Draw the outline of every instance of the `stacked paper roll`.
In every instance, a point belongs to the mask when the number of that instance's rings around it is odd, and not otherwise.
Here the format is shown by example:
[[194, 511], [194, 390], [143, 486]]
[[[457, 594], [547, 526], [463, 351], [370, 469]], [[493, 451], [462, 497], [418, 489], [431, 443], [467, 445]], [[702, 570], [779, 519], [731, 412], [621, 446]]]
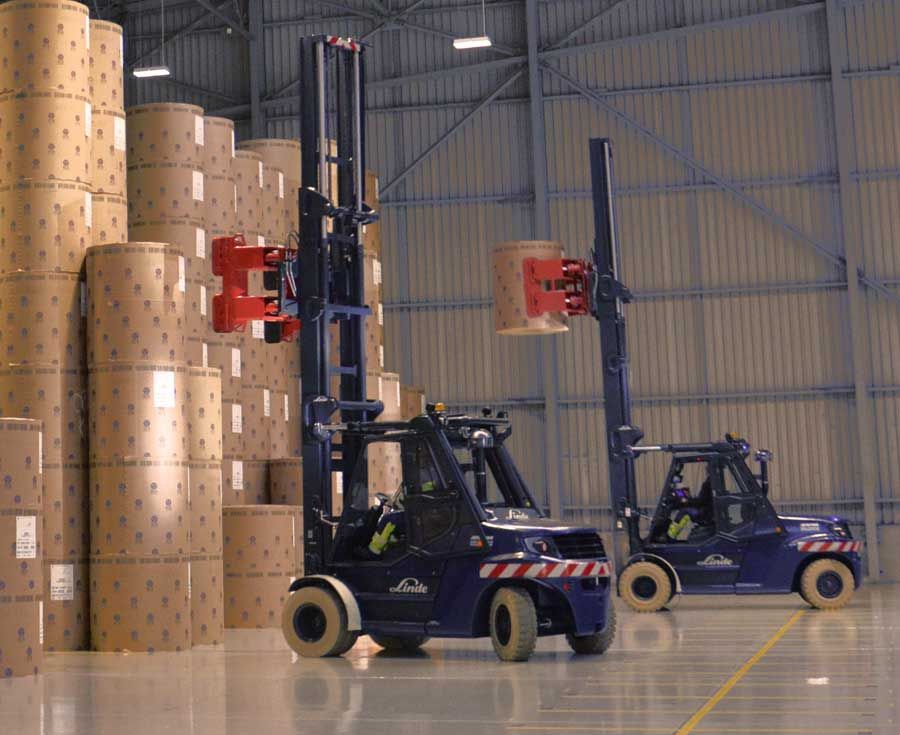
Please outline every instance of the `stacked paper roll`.
[[501, 335], [534, 335], [551, 334], [568, 331], [566, 314], [547, 313], [536, 317], [530, 317], [527, 312], [523, 273], [524, 263], [527, 258], [558, 259], [563, 257], [562, 243], [547, 241], [511, 241], [495, 245], [492, 250], [492, 263], [495, 330]]

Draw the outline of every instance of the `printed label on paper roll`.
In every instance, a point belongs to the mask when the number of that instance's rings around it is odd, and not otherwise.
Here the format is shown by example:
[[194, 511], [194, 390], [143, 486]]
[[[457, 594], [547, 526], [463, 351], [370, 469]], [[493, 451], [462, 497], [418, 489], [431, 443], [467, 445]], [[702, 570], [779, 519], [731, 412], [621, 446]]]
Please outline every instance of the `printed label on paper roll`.
[[231, 348], [231, 374], [233, 378], [241, 378], [241, 354], [239, 348]]
[[269, 389], [263, 389], [263, 403], [264, 417], [271, 417], [271, 397]]
[[400, 383], [398, 380], [396, 383], [396, 405], [399, 406], [401, 405], [401, 392]]
[[243, 462], [239, 460], [234, 460], [232, 463], [232, 488], [235, 490], [243, 490]]
[[208, 344], [204, 342], [202, 344], [202, 365], [205, 369], [209, 367], [208, 362]]
[[424, 393], [420, 395], [420, 413], [424, 414], [426, 411], [426, 399]]
[[343, 494], [343, 474], [340, 470], [334, 473], [334, 479], [336, 486], [336, 494], [341, 495]]
[[199, 146], [204, 146], [204, 126], [203, 117], [195, 115], [194, 117], [195, 127], [195, 143]]
[[85, 137], [92, 137], [92, 106], [89, 102], [84, 102]]
[[384, 315], [383, 306], [380, 302], [377, 306], [377, 320], [379, 325], [382, 326], [384, 325]]
[[385, 363], [384, 356], [384, 347], [383, 345], [379, 345], [379, 365], [382, 369], [383, 368]]
[[153, 384], [154, 408], [175, 408], [175, 372], [167, 370], [160, 370], [153, 373]]
[[235, 132], [233, 129], [231, 132], [231, 157], [234, 158], [236, 154]]
[[257, 245], [261, 247], [263, 247], [266, 245], [266, 241], [264, 235], [257, 235]]
[[120, 61], [120, 67], [124, 65], [124, 32], [120, 37], [119, 51]]
[[380, 259], [375, 258], [373, 264], [373, 277], [374, 285], [382, 285], [382, 268]]
[[16, 559], [35, 559], [37, 556], [37, 520], [36, 516], [16, 516], [16, 541], [15, 545]]
[[283, 200], [284, 196], [284, 177], [283, 172], [278, 171], [278, 198]]
[[264, 185], [264, 165], [261, 160], [258, 164], [258, 170], [259, 188], [263, 189]]
[[195, 237], [195, 249], [196, 257], [203, 259], [206, 259], [206, 235], [205, 230], [197, 227]]
[[50, 567], [50, 597], [51, 601], [70, 601], [74, 599], [74, 565], [70, 564], [52, 564]]
[[44, 615], [43, 600], [40, 600], [38, 607], [39, 638], [39, 642], [42, 646], [44, 642]]
[[237, 190], [237, 186], [236, 183], [233, 187], [233, 197], [234, 207], [233, 205], [234, 212], [238, 212], [237, 201], [238, 197]]
[[185, 293], [186, 291], [185, 259], [184, 256], [178, 256], [178, 288], [180, 292]]
[[39, 463], [38, 468], [39, 474], [43, 474], [43, 431], [38, 433], [39, 445], [39, 453], [38, 451]]
[[207, 288], [201, 284], [200, 289], [200, 312], [201, 316], [206, 317], [207, 315]]
[[87, 50], [90, 50], [91, 46], [90, 20], [89, 16], [85, 18], [85, 46]]
[[284, 403], [284, 411], [285, 421], [290, 421], [289, 396], [286, 392], [283, 397]]
[[84, 196], [84, 212], [85, 224], [88, 229], [92, 228], [92, 192], [86, 192]]
[[126, 151], [126, 121], [124, 118], [116, 117], [114, 119], [114, 147], [116, 151]]
[[187, 580], [188, 584], [187, 587], [187, 597], [190, 601], [192, 592], [191, 573], [191, 563], [189, 560], [187, 567]]
[[202, 172], [198, 171], [193, 171], [193, 197], [195, 201], [204, 201], [204, 177]]
[[251, 325], [251, 336], [256, 339], [264, 339], [264, 320], [252, 320]]
[[231, 422], [232, 433], [242, 434], [242, 405], [238, 403], [232, 403]]

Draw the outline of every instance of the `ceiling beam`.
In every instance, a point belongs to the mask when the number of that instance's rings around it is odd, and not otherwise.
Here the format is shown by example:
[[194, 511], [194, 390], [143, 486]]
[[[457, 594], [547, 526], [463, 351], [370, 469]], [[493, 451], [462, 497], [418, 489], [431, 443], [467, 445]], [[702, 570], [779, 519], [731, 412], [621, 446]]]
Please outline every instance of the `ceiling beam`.
[[226, 23], [226, 25], [241, 35], [246, 40], [252, 40], [252, 36], [237, 19], [231, 17], [225, 13], [212, 3], [207, 0], [195, 0], [195, 2], [210, 13]]
[[[173, 32], [162, 42], [141, 53], [134, 59], [125, 66], [128, 71], [136, 66], [162, 49], [165, 43], [169, 43], [189, 33], [204, 23], [212, 14], [208, 12], [204, 12], [192, 21]], [[214, 6], [219, 10], [231, 4], [231, 0], [224, 0]]]

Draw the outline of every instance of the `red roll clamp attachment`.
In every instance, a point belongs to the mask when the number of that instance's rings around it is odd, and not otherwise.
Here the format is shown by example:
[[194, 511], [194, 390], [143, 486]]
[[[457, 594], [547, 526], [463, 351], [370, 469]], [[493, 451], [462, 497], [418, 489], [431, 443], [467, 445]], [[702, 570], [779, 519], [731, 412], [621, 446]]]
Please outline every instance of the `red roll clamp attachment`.
[[548, 259], [528, 258], [523, 261], [523, 282], [528, 316], [534, 318], [546, 313], [565, 313], [570, 316], [589, 315], [590, 303], [590, 287], [593, 271], [593, 265], [586, 261], [571, 259]]
[[280, 324], [281, 341], [290, 341], [300, 328], [300, 320], [295, 316], [284, 313], [281, 295], [291, 299], [297, 299], [289, 280], [284, 280], [278, 295], [251, 295], [248, 291], [248, 272], [254, 270], [279, 273], [284, 271], [282, 264], [288, 264], [296, 258], [296, 250], [281, 247], [263, 246], [248, 246], [242, 234], [213, 238], [212, 249], [213, 274], [222, 277], [222, 292], [213, 296], [213, 328], [218, 333], [230, 333], [236, 331], [243, 331], [247, 323], [257, 321]]

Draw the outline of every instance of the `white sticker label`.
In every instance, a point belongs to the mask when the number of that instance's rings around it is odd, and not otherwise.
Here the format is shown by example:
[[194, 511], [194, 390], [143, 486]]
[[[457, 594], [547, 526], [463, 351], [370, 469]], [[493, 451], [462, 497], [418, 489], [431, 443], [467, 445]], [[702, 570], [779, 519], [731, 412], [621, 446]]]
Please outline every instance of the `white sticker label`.
[[84, 107], [85, 133], [86, 137], [92, 137], [92, 105], [85, 101]]
[[200, 312], [201, 316], [206, 317], [208, 313], [207, 306], [207, 288], [201, 284], [200, 289]]
[[85, 224], [88, 229], [92, 228], [92, 193], [86, 192], [84, 196], [84, 212]]
[[204, 229], [198, 228], [197, 227], [195, 235], [195, 249], [196, 257], [203, 259], [206, 259], [206, 234]]
[[191, 563], [189, 560], [187, 567], [187, 580], [188, 584], [187, 589], [187, 597], [190, 601], [192, 593], [191, 565]]
[[15, 546], [16, 554], [16, 559], [35, 559], [37, 556], [37, 529], [36, 516], [16, 516], [16, 542]]
[[264, 235], [257, 235], [257, 246], [262, 247], [266, 246], [266, 241]]
[[343, 474], [340, 470], [334, 473], [334, 479], [336, 490], [336, 494], [341, 495], [343, 494]]
[[43, 433], [42, 431], [38, 433], [39, 443], [39, 450], [38, 454], [39, 460], [39, 474], [43, 474]]
[[162, 370], [153, 372], [153, 381], [154, 408], [175, 408], [175, 371]]
[[198, 171], [193, 171], [193, 196], [194, 200], [202, 202], [204, 199], [204, 176], [202, 172]]
[[373, 280], [375, 286], [381, 285], [382, 281], [382, 270], [381, 263], [380, 259], [374, 259], [373, 266]]
[[284, 410], [284, 417], [286, 422], [290, 420], [289, 396], [286, 392], [283, 396]]
[[232, 403], [231, 420], [231, 427], [232, 433], [242, 434], [242, 405], [238, 403]]
[[70, 601], [74, 599], [74, 565], [70, 564], [52, 564], [50, 567], [50, 597], [51, 601]]
[[86, 318], [87, 314], [87, 286], [85, 282], [80, 282], [80, 302], [81, 316]]
[[383, 306], [380, 302], [377, 306], [377, 320], [379, 325], [382, 326], [384, 325], [384, 313]]
[[43, 646], [44, 640], [44, 623], [43, 600], [39, 600], [38, 615], [39, 637], [39, 643]]
[[119, 60], [120, 66], [124, 66], [124, 34], [120, 36], [119, 53], [120, 58]]
[[114, 119], [114, 149], [117, 151], [126, 151], [126, 121], [124, 118], [116, 117]]
[[269, 389], [263, 389], [263, 405], [264, 417], [271, 417], [271, 397]]
[[85, 45], [87, 50], [90, 50], [91, 46], [90, 20], [89, 16], [85, 18]]
[[233, 378], [241, 378], [241, 353], [239, 348], [231, 348], [231, 374]]
[[251, 323], [251, 336], [256, 339], [264, 339], [264, 324], [263, 320], [253, 320]]
[[262, 160], [258, 164], [258, 170], [259, 188], [263, 189], [264, 185], [264, 166]]
[[379, 364], [381, 368], [383, 368], [385, 363], [384, 354], [384, 347], [383, 345], [379, 345]]
[[377, 399], [384, 401], [384, 396], [383, 379], [379, 375], [378, 380], [378, 386]]
[[231, 132], [231, 157], [234, 158], [236, 154], [236, 146], [235, 133], [233, 129]]
[[195, 115], [194, 117], [195, 127], [195, 143], [199, 146], [204, 146], [205, 142], [204, 133], [204, 124], [203, 117]]
[[184, 256], [178, 256], [178, 288], [180, 292], [185, 293], [186, 291], [186, 281], [185, 264], [185, 260]]
[[234, 460], [232, 463], [232, 488], [235, 490], [243, 490], [243, 462], [239, 460]]
[[426, 399], [424, 393], [420, 395], [420, 413], [425, 413], [426, 409]]
[[202, 366], [207, 369], [208, 365], [208, 344], [204, 342], [202, 345]]
[[284, 196], [284, 177], [283, 172], [278, 171], [278, 198], [283, 200]]
[[233, 188], [233, 201], [234, 205], [233, 208], [236, 213], [238, 211], [237, 202], [237, 185], [235, 184]]

